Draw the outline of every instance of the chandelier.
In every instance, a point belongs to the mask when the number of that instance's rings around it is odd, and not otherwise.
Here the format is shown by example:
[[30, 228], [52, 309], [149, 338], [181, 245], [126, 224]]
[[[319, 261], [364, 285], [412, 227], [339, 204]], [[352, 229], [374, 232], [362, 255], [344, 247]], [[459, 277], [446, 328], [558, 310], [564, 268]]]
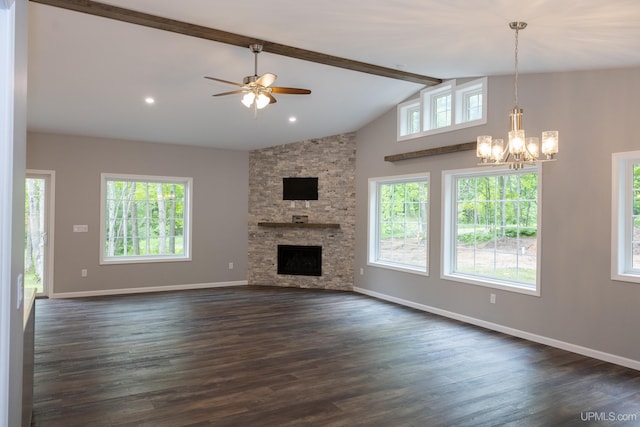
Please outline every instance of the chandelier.
[[[509, 24], [510, 28], [515, 30], [515, 67], [514, 90], [514, 106], [510, 111], [510, 129], [508, 133], [508, 141], [506, 147], [503, 139], [493, 139], [492, 136], [484, 135], [477, 137], [476, 156], [482, 160], [482, 165], [508, 165], [510, 169], [521, 169], [526, 164], [555, 160], [554, 156], [558, 151], [558, 131], [542, 131], [541, 144], [538, 137], [525, 137], [525, 132], [522, 125], [523, 110], [518, 107], [518, 37], [519, 31], [525, 29], [528, 23], [516, 21]], [[541, 159], [540, 154], [546, 156]]]

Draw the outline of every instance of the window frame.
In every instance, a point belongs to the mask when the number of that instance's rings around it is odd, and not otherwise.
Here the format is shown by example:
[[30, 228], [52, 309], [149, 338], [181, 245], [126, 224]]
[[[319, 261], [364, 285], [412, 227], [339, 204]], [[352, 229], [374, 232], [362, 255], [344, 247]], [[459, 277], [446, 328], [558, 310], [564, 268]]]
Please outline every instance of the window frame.
[[[420, 133], [422, 126], [422, 121], [421, 103], [419, 99], [404, 102], [398, 105], [397, 113], [398, 125], [398, 138], [404, 137]], [[417, 131], [411, 132], [412, 127], [411, 112], [416, 110], [419, 116]]]
[[[397, 142], [402, 141], [482, 125], [487, 124], [488, 86], [488, 77], [482, 77], [458, 85], [456, 79], [447, 81], [435, 86], [428, 87], [420, 91], [419, 99], [413, 99], [397, 105]], [[433, 102], [447, 92], [451, 95], [450, 123], [446, 126], [435, 127], [435, 122]], [[482, 96], [481, 117], [470, 121], [465, 113], [465, 101], [468, 95], [479, 92]], [[408, 117], [407, 111], [418, 103], [420, 104], [421, 118], [421, 131], [409, 133], [409, 128], [407, 123]]]
[[632, 237], [634, 220], [633, 210], [634, 202], [633, 191], [633, 165], [640, 165], [640, 151], [612, 153], [612, 175], [611, 232], [611, 280], [622, 281], [636, 283], [640, 283], [640, 269], [633, 269], [633, 263]]
[[[455, 99], [454, 94], [455, 80], [453, 80], [434, 87], [429, 90], [423, 90], [421, 93], [421, 97], [424, 110], [422, 128], [424, 132], [428, 133], [442, 129], [451, 127], [453, 117], [455, 117]], [[438, 126], [438, 100], [444, 97], [448, 97], [448, 120], [447, 124]]]
[[[466, 124], [473, 127], [475, 122], [479, 122], [478, 125], [486, 123], [487, 109], [486, 97], [487, 79], [475, 80], [456, 87], [456, 98], [455, 105], [460, 107], [456, 109], [455, 121], [456, 125], [462, 124]], [[469, 96], [478, 95], [479, 93], [482, 97], [481, 108], [481, 117], [477, 119], [470, 119], [468, 106], [469, 102]]]
[[[429, 266], [430, 258], [429, 232], [430, 222], [430, 199], [431, 195], [430, 180], [430, 175], [427, 171], [426, 173], [421, 173], [369, 178], [368, 183], [368, 193], [369, 203], [367, 236], [368, 240], [367, 265], [372, 266], [426, 276], [430, 276], [430, 270]], [[379, 191], [380, 185], [403, 183], [410, 183], [413, 182], [425, 182], [427, 189], [426, 205], [425, 209], [426, 213], [425, 238], [424, 240], [426, 252], [424, 269], [410, 264], [397, 263], [386, 261], [382, 261], [378, 259], [379, 247], [380, 220], [379, 219]]]
[[[540, 282], [541, 270], [542, 204], [542, 172], [541, 167], [528, 165], [519, 170], [512, 170], [505, 166], [487, 168], [481, 167], [467, 169], [449, 170], [442, 171], [442, 216], [443, 220], [442, 233], [441, 262], [441, 279], [448, 280], [535, 296], [540, 296], [541, 280]], [[536, 257], [536, 280], [535, 285], [531, 286], [518, 282], [490, 277], [472, 275], [455, 272], [456, 252], [457, 215], [456, 217], [457, 188], [455, 182], [458, 177], [474, 177], [508, 175], [527, 174], [532, 173], [537, 173], [537, 231], [536, 236], [537, 240]]]
[[[100, 205], [100, 236], [99, 265], [148, 263], [191, 261], [192, 243], [192, 209], [193, 187], [193, 178], [189, 177], [176, 177], [110, 173], [101, 173], [101, 180]], [[107, 216], [106, 211], [107, 206], [106, 201], [106, 185], [107, 181], [129, 181], [134, 182], [172, 184], [184, 185], [184, 211], [183, 222], [183, 254], [144, 255], [108, 257], [105, 253], [106, 243], [105, 245], [106, 234], [105, 225]]]

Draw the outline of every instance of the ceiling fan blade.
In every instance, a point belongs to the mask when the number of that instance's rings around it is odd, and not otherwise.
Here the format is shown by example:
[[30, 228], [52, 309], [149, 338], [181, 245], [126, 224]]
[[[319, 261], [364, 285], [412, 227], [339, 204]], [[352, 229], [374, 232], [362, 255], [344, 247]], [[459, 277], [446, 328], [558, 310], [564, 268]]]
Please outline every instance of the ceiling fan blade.
[[244, 85], [242, 84], [233, 82], [217, 78], [205, 76], [204, 78], [220, 82], [230, 84], [236, 86], [242, 87]]
[[222, 96], [235, 94], [240, 93], [245, 93], [248, 91], [244, 89], [240, 90], [236, 90], [228, 92], [214, 94], [211, 96]]
[[269, 104], [273, 104], [277, 102], [276, 98], [271, 95], [271, 93], [265, 92], [263, 92], [270, 100]]
[[300, 94], [304, 95], [307, 94], [311, 94], [311, 90], [298, 88], [280, 87], [272, 87], [271, 90], [273, 93], [292, 94]]
[[275, 74], [269, 73], [265, 73], [265, 74], [261, 76], [256, 80], [256, 84], [260, 85], [264, 87], [267, 87], [274, 83], [277, 77]]

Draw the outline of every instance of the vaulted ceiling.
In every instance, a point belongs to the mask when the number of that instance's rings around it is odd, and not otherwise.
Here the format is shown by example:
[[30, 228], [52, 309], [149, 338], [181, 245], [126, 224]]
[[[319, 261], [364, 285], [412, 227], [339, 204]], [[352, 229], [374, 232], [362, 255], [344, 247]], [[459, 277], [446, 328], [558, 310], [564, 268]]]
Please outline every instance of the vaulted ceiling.
[[[520, 33], [520, 72], [525, 73], [640, 66], [640, 2], [633, 0], [451, 0], [401, 0], [374, 2], [362, 0], [326, 0], [322, 2], [226, 0], [105, 0], [100, 3], [187, 24], [219, 30], [265, 42], [265, 51], [259, 55], [258, 73], [272, 72], [278, 76], [276, 86], [310, 88], [312, 95], [276, 95], [278, 102], [255, 114], [240, 103], [241, 96], [211, 97], [216, 93], [234, 90], [233, 86], [202, 78], [208, 75], [235, 82], [253, 74], [254, 60], [248, 47], [237, 46], [42, 4], [30, 1], [28, 128], [37, 131], [247, 150], [357, 130], [422, 88], [423, 84], [331, 66], [269, 52], [268, 43], [313, 53], [308, 59], [334, 57], [406, 73], [443, 79], [508, 74], [513, 72], [513, 32], [507, 25], [512, 20], [526, 21], [530, 25]], [[86, 6], [94, 3], [78, 0], [57, 0], [53, 3]], [[143, 100], [150, 95], [157, 100], [150, 106]]]

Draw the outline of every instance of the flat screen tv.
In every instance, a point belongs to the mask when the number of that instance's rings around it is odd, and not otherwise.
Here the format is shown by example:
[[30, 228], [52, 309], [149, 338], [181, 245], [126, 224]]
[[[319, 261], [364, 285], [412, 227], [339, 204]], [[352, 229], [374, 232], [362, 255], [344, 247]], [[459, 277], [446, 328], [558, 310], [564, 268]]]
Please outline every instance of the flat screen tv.
[[283, 200], [318, 200], [318, 177], [283, 177]]

